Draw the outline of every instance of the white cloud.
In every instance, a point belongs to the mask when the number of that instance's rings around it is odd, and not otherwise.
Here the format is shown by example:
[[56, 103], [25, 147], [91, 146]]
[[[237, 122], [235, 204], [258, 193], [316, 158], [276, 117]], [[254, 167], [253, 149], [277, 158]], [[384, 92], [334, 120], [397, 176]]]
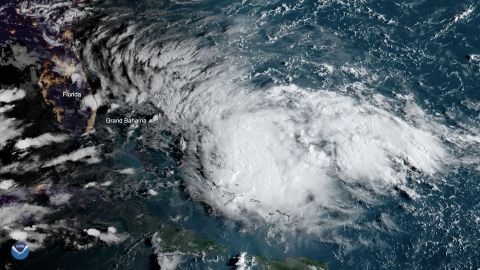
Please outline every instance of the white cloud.
[[95, 182], [90, 182], [86, 184], [85, 183], [84, 188], [91, 188], [96, 186], [98, 184]]
[[[9, 239], [21, 240], [26, 242], [29, 246], [31, 250], [35, 250], [41, 248], [42, 244], [48, 233], [49, 232], [36, 232], [37, 225], [46, 230], [47, 225], [40, 225], [37, 223], [42, 220], [44, 216], [52, 212], [50, 209], [42, 206], [38, 206], [25, 203], [18, 203], [0, 207], [0, 230], [3, 232], [0, 235], [0, 243], [1, 243]], [[22, 227], [25, 221], [36, 223], [37, 224], [29, 227]], [[8, 237], [1, 237], [2, 234]]]
[[28, 233], [24, 231], [15, 230], [15, 231], [10, 232], [10, 234], [9, 234], [12, 239], [19, 241], [26, 241], [27, 237], [28, 237]]
[[115, 171], [121, 174], [126, 174], [131, 175], [135, 174], [135, 168], [126, 168], [121, 170], [117, 170]]
[[23, 132], [23, 127], [20, 127], [21, 122], [15, 119], [11, 118], [6, 118], [2, 115], [0, 115], [0, 149], [4, 147], [7, 143], [8, 141], [17, 137]]
[[198, 160], [202, 165], [206, 181], [194, 171], [188, 181], [188, 190], [228, 217], [245, 221], [262, 220], [272, 225], [289, 229], [294, 223], [296, 228], [312, 233], [320, 233], [335, 226], [352, 224], [358, 213], [349, 196], [369, 202], [374, 198], [366, 190], [386, 194], [395, 185], [405, 183], [405, 162], [427, 175], [437, 172], [450, 158], [446, 147], [438, 137], [424, 127], [415, 126], [388, 112], [365, 102], [337, 93], [318, 90], [314, 91], [293, 86], [274, 87], [264, 91], [217, 94], [212, 106], [206, 106], [207, 96], [197, 96], [200, 100], [192, 100], [192, 104], [203, 104], [191, 108], [192, 114], [196, 111], [200, 116], [195, 120], [209, 127], [198, 131], [202, 140], [195, 140], [199, 135], [191, 135], [189, 149], [195, 154], [200, 147], [201, 155]]
[[38, 168], [41, 164], [40, 160], [39, 162], [39, 157], [35, 155], [34, 157], [33, 154], [29, 160], [25, 162], [14, 162], [4, 166], [0, 167], [0, 173], [4, 173], [15, 172], [15, 173], [32, 171], [33, 170], [38, 169]]
[[102, 183], [101, 182], [100, 186], [106, 186], [104, 187], [109, 186], [114, 182], [110, 181], [106, 181]]
[[[10, 111], [15, 105], [7, 105], [0, 108], [0, 149], [6, 145], [8, 141], [17, 137], [23, 132], [23, 127], [20, 127], [22, 121], [16, 120], [18, 119], [10, 118], [6, 117], [3, 113]], [[22, 99], [25, 95], [25, 91], [20, 89], [15, 88], [10, 90], [0, 90], [0, 102], [9, 103], [16, 100]]]
[[157, 261], [161, 269], [169, 270], [173, 270], [178, 269], [178, 265], [183, 261], [183, 253], [178, 251], [168, 252], [164, 250], [163, 243], [162, 239], [159, 237], [157, 233], [155, 233], [152, 237], [152, 247], [154, 251], [154, 252], [157, 256]]
[[93, 146], [91, 147], [87, 147], [79, 149], [69, 154], [62, 155], [50, 161], [45, 163], [42, 167], [48, 167], [53, 166], [64, 163], [64, 162], [69, 161], [76, 161], [83, 160], [88, 163], [96, 163], [100, 162], [100, 160], [98, 156], [98, 150], [97, 152], [96, 147]]
[[0, 182], [0, 190], [8, 190], [16, 185], [14, 181], [12, 180], [3, 180], [1, 181]]
[[63, 134], [56, 134], [46, 133], [34, 138], [28, 138], [17, 141], [15, 145], [16, 148], [21, 149], [26, 149], [30, 147], [37, 148], [54, 143], [60, 143], [68, 139], [68, 136]]
[[94, 96], [92, 95], [87, 95], [82, 99], [82, 103], [85, 108], [89, 107], [92, 111], [96, 111], [97, 109], [97, 103]]
[[149, 189], [148, 192], [149, 195], [154, 196], [158, 195], [158, 192], [152, 189]]
[[0, 90], [0, 102], [9, 103], [18, 100], [22, 99], [26, 96], [26, 92], [24, 90], [16, 88], [12, 89], [8, 89]]
[[[454, 160], [447, 145], [443, 142], [444, 136], [451, 130], [429, 119], [422, 109], [411, 106], [405, 109], [415, 115], [415, 119], [392, 112], [395, 108], [388, 106], [388, 97], [377, 95], [372, 103], [365, 101], [369, 87], [362, 80], [375, 81], [378, 77], [365, 68], [353, 66], [342, 67], [334, 71], [346, 73], [357, 80], [338, 87], [344, 94], [320, 89], [306, 89], [293, 85], [255, 89], [247, 84], [248, 76], [235, 65], [216, 65], [211, 62], [217, 52], [203, 46], [194, 39], [163, 40], [162, 46], [158, 46], [158, 38], [151, 43], [139, 44], [135, 42], [149, 31], [131, 24], [119, 37], [102, 27], [86, 45], [84, 55], [90, 69], [97, 72], [102, 83], [104, 98], [108, 92], [116, 92], [118, 106], [136, 103], [142, 92], [159, 93], [173, 97], [167, 103], [154, 104], [162, 109], [161, 119], [168, 119], [184, 139], [185, 167], [187, 187], [192, 196], [207, 203], [224, 216], [243, 221], [265, 223], [272, 227], [293, 231], [301, 230], [320, 234], [327, 230], [353, 225], [361, 210], [356, 201], [374, 203], [379, 194], [388, 194], [395, 185], [405, 186], [407, 172], [414, 170], [424, 175], [433, 175]], [[102, 74], [102, 67], [89, 51], [97, 41], [112, 38], [112, 47], [105, 50], [112, 73]], [[154, 135], [156, 125], [144, 126], [144, 132], [151, 128]], [[121, 41], [126, 43], [121, 48], [114, 46]], [[159, 123], [157, 116], [150, 121]]]
[[28, 204], [11, 204], [13, 205], [3, 206], [0, 210], [0, 227], [10, 226], [14, 226], [18, 223], [25, 218], [25, 213], [28, 213], [28, 216], [31, 216], [35, 220], [39, 220], [46, 214], [51, 212], [49, 208]]
[[246, 270], [250, 268], [247, 268], [246, 252], [241, 252], [239, 256], [238, 260], [235, 265], [236, 266], [236, 270]]
[[100, 232], [100, 231], [96, 229], [91, 228], [87, 230], [86, 229], [86, 233], [91, 236], [98, 237], [99, 237], [101, 233]]
[[60, 206], [58, 205], [63, 205], [67, 204], [72, 196], [71, 194], [67, 193], [56, 193], [58, 194], [54, 194], [49, 197], [49, 201], [51, 205]]
[[129, 236], [126, 234], [118, 233], [116, 228], [113, 227], [109, 227], [105, 233], [100, 231], [100, 230], [94, 228], [90, 228], [84, 231], [89, 235], [92, 236], [108, 244], [117, 244], [122, 242]]

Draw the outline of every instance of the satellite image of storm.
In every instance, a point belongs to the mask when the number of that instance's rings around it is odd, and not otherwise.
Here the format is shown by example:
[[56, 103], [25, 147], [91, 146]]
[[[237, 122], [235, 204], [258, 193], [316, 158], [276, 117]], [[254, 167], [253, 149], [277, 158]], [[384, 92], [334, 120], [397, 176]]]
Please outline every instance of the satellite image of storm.
[[261, 270], [480, 269], [480, 0], [0, 0], [0, 270], [30, 269], [71, 270]]

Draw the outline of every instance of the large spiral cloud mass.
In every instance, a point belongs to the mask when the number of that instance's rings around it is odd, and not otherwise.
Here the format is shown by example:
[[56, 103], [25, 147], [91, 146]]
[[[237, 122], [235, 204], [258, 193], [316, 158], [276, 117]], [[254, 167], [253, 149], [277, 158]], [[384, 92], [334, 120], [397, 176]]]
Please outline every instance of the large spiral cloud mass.
[[[352, 224], [362, 211], [358, 203], [375, 203], [377, 196], [391, 194], [394, 187], [405, 187], [406, 192], [415, 193], [407, 187], [407, 178], [413, 174], [427, 176], [437, 173], [451, 160], [451, 152], [442, 137], [449, 129], [429, 119], [423, 111], [411, 101], [408, 106], [426, 119], [411, 119], [367, 98], [323, 89], [311, 89], [290, 84], [257, 86], [250, 82], [251, 77], [243, 66], [238, 66], [222, 57], [222, 52], [203, 37], [189, 37], [172, 30], [159, 31], [153, 26], [144, 27], [133, 20], [113, 25], [118, 18], [114, 17], [107, 27], [99, 26], [87, 41], [83, 53], [90, 69], [100, 78], [102, 89], [97, 95], [107, 103], [120, 103], [137, 108], [150, 108], [161, 112], [151, 121], [168, 122], [182, 139], [186, 162], [184, 167], [187, 189], [192, 196], [211, 206], [217, 213], [237, 220], [265, 224], [281, 230], [300, 230], [308, 233], [319, 234]], [[156, 93], [171, 97], [167, 103], [156, 104], [150, 97]], [[115, 97], [108, 99], [109, 92]]]

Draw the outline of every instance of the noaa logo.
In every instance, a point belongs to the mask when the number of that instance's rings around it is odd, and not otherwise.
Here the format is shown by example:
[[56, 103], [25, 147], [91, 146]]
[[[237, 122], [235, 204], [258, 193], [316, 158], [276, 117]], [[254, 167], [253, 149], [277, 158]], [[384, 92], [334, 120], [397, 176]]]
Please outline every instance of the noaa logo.
[[18, 260], [22, 260], [28, 257], [29, 253], [29, 248], [27, 244], [23, 242], [19, 241], [13, 245], [11, 249], [11, 253], [14, 258]]

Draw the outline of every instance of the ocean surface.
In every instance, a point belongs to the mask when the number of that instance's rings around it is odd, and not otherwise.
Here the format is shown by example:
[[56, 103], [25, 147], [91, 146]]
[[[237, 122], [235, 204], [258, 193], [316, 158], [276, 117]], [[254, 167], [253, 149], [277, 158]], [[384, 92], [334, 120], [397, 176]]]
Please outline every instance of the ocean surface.
[[[88, 162], [70, 157], [68, 165], [51, 173], [43, 170], [41, 178], [53, 179], [53, 185], [72, 196], [68, 204], [61, 204], [44, 218], [46, 235], [29, 260], [13, 266], [26, 269], [314, 269], [307, 266], [332, 269], [478, 269], [480, 265], [480, 184], [480, 4], [476, 1], [376, 1], [370, 0], [224, 1], [130, 1], [98, 0], [81, 6], [72, 24], [78, 56], [98, 106], [93, 134], [88, 136], [71, 138], [71, 149], [94, 146], [97, 152]], [[110, 119], [145, 119], [145, 123], [112, 124]], [[70, 222], [73, 230], [60, 229]], [[54, 220], [68, 220], [59, 225]]]

